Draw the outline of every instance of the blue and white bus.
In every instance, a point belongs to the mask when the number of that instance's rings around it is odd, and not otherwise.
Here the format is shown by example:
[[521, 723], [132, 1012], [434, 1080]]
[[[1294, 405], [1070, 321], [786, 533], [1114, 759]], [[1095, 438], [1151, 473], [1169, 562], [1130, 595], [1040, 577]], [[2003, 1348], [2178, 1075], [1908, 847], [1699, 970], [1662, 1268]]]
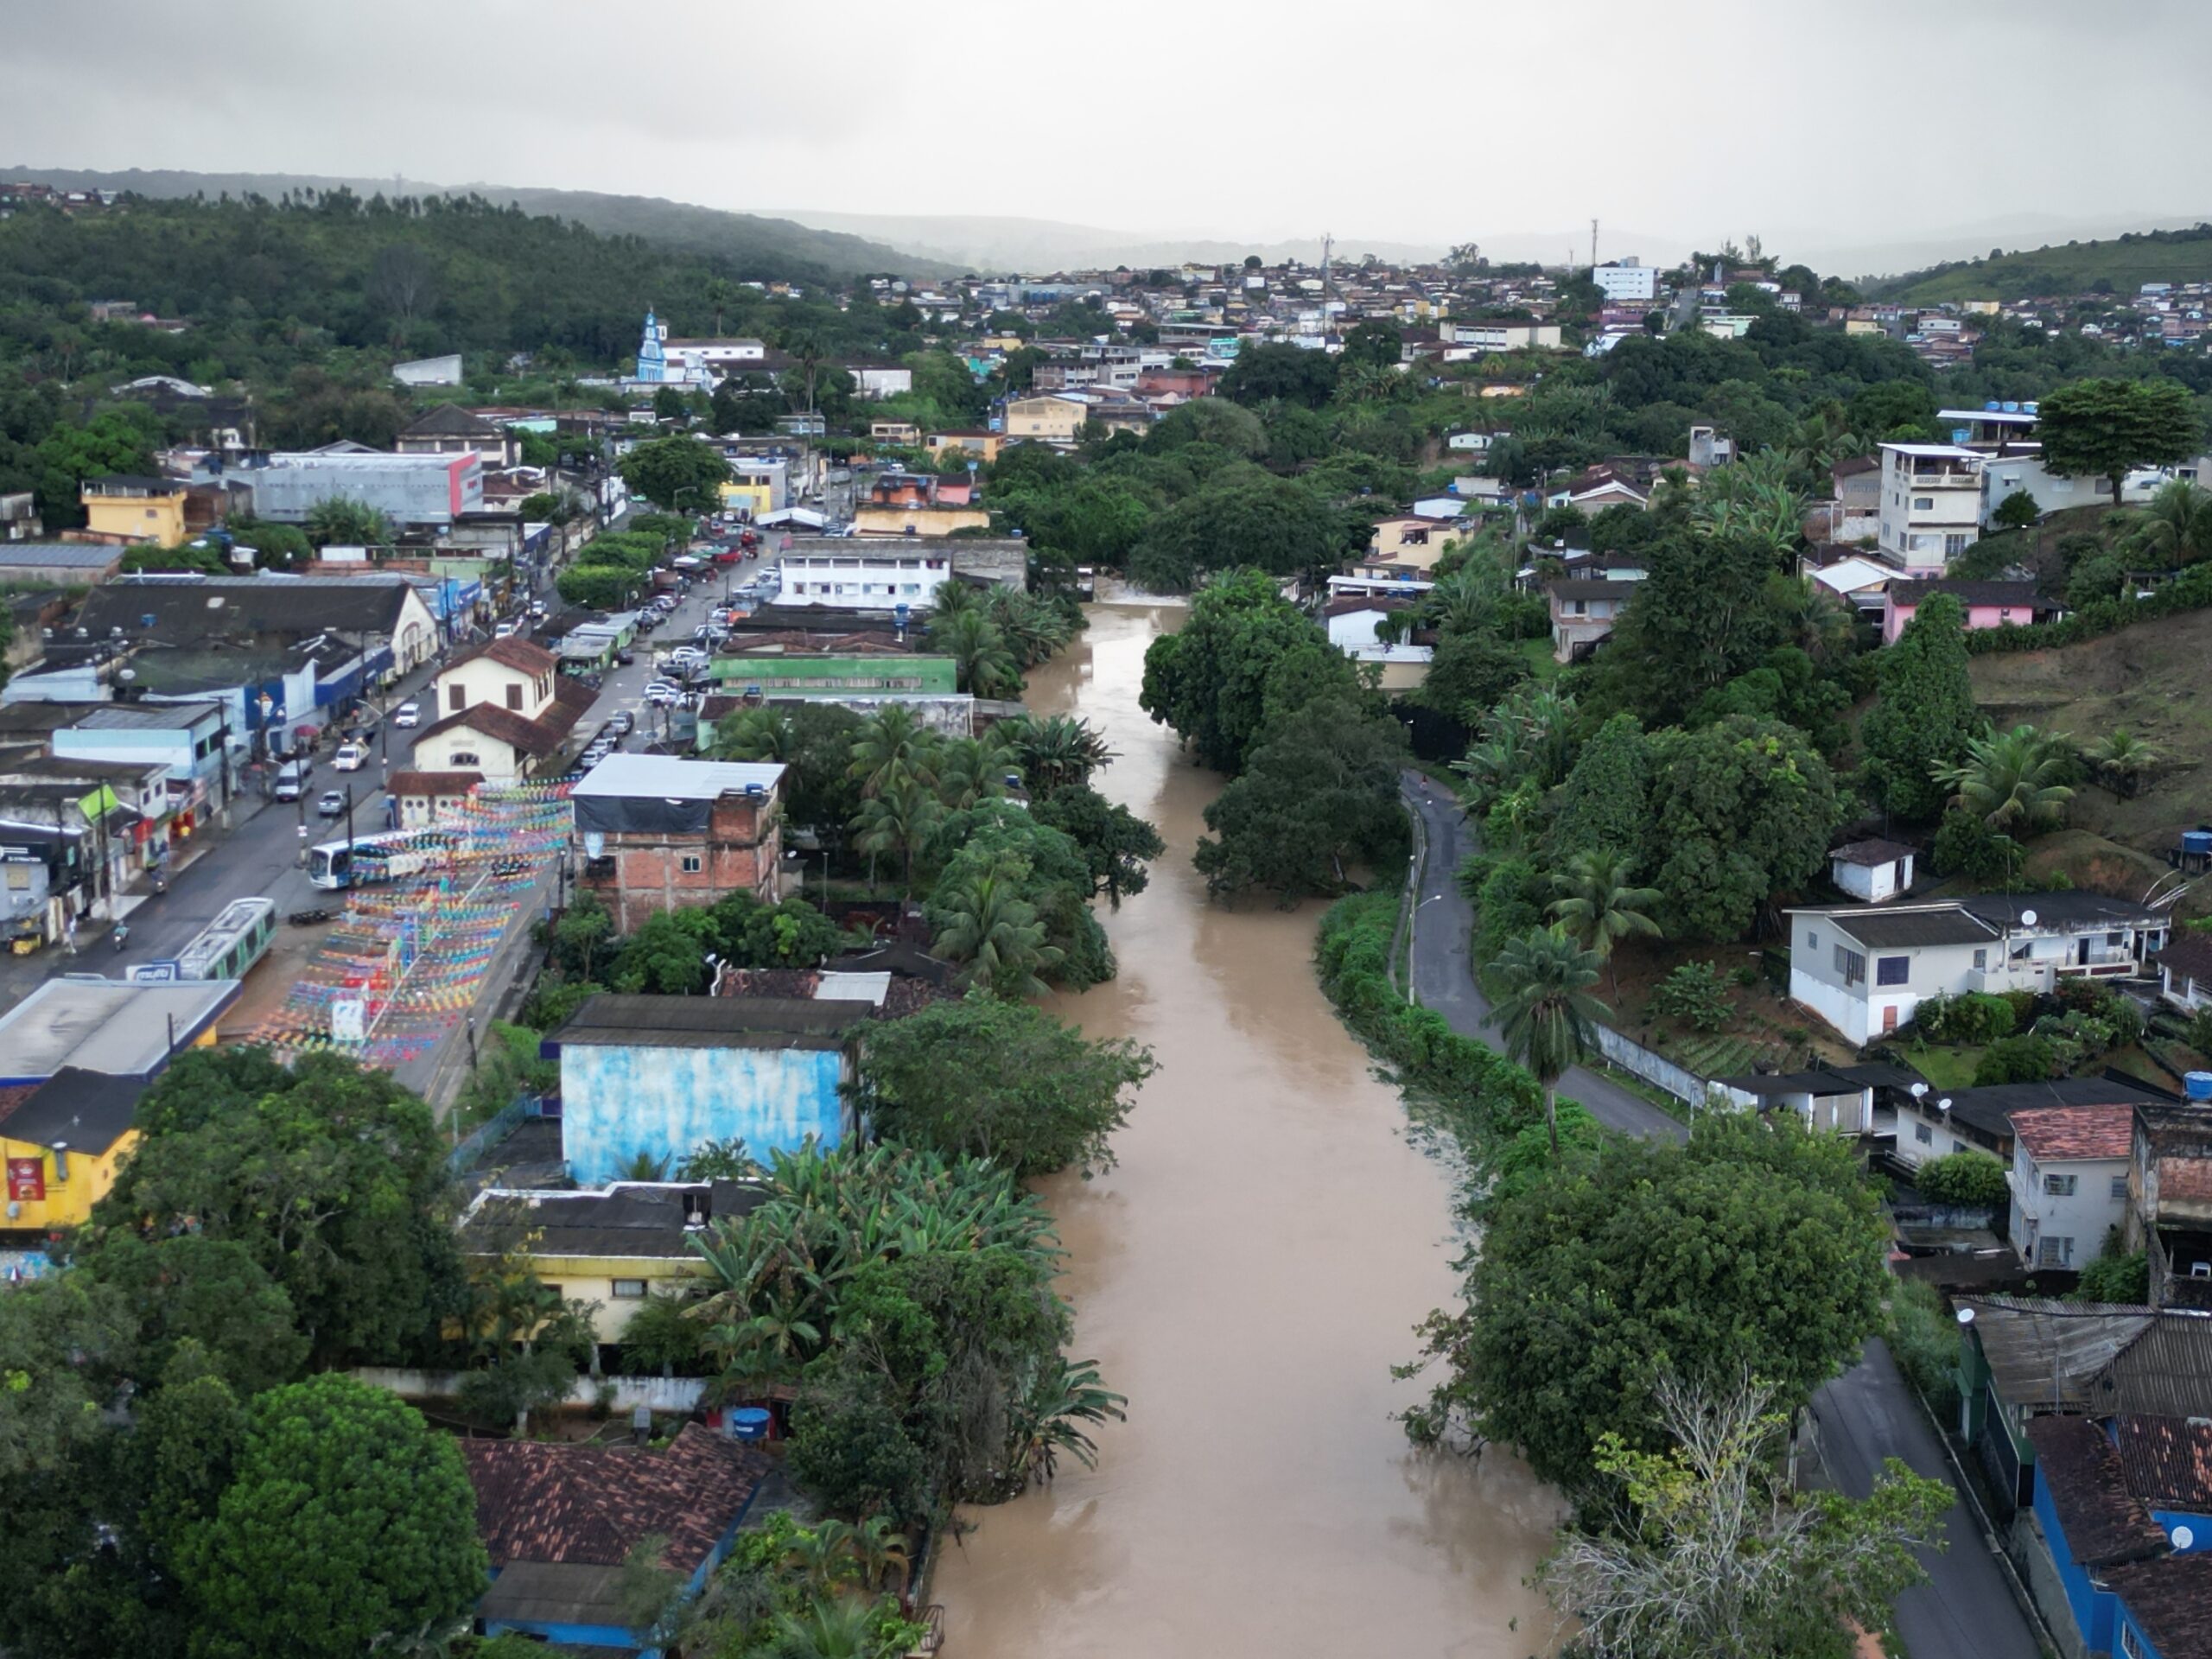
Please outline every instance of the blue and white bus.
[[266, 898], [252, 897], [233, 901], [175, 957], [138, 965], [128, 970], [128, 978], [137, 982], [241, 980], [268, 951], [275, 932], [275, 903]]
[[452, 862], [462, 837], [460, 831], [433, 828], [385, 832], [318, 844], [311, 849], [308, 873], [311, 884], [318, 889], [334, 891], [407, 878], [445, 868]]

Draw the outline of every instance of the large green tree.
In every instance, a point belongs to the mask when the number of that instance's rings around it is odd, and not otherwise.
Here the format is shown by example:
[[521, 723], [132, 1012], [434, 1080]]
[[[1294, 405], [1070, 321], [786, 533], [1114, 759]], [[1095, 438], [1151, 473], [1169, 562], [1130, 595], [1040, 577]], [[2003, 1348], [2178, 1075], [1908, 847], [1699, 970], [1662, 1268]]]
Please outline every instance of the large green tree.
[[1236, 772], [1264, 735], [1268, 722], [1305, 696], [1332, 690], [1351, 692], [1356, 677], [1349, 660], [1330, 645], [1319, 627], [1279, 593], [1275, 582], [1255, 569], [1217, 579], [1196, 596], [1182, 628], [1154, 639], [1147, 648], [1140, 705], [1155, 720], [1168, 725], [1192, 748], [1199, 762], [1218, 771]]
[[431, 1431], [415, 1410], [389, 1393], [334, 1373], [268, 1392], [254, 1401], [235, 1476], [209, 1522], [189, 1541], [182, 1560], [185, 1582], [196, 1614], [194, 1652], [212, 1659], [346, 1659], [449, 1631], [466, 1616], [488, 1582], [486, 1557], [476, 1533], [474, 1497], [455, 1441]]
[[1407, 830], [1397, 779], [1405, 754], [1403, 733], [1395, 721], [1349, 697], [1331, 696], [1309, 700], [1272, 726], [1248, 766], [1204, 811], [1210, 836], [1199, 839], [1193, 860], [1213, 893], [1234, 897], [1255, 887], [1269, 889], [1287, 902], [1301, 896], [1344, 892], [1354, 868], [1385, 869], [1403, 854]]
[[1979, 724], [1969, 674], [1962, 608], [1956, 596], [1940, 593], [1922, 600], [1896, 642], [1877, 658], [1878, 701], [1860, 722], [1867, 785], [1888, 811], [1915, 822], [1933, 819], [1942, 807], [1946, 792], [1934, 774], [1961, 758]]
[[1779, 893], [1794, 890], [1819, 873], [1841, 811], [1830, 769], [1802, 732], [1782, 722], [1738, 715], [1700, 731], [1660, 734], [1654, 742], [1654, 783], [1643, 868], [1663, 896], [1660, 918], [1670, 938], [1711, 941], [1737, 940], [1747, 933], [1759, 907]]
[[95, 1249], [110, 1232], [158, 1238], [189, 1229], [205, 1239], [235, 1242], [287, 1297], [314, 1355], [321, 1361], [400, 1358], [434, 1334], [440, 1315], [454, 1308], [461, 1281], [444, 1144], [426, 1104], [383, 1073], [334, 1056], [308, 1056], [287, 1070], [256, 1047], [185, 1054], [139, 1103], [142, 1142], [93, 1214]]
[[1155, 1069], [1149, 1050], [1126, 1039], [1094, 1039], [1036, 1007], [990, 997], [973, 996], [958, 1002], [940, 1002], [909, 1017], [870, 1027], [860, 1061], [862, 1098], [879, 1133], [946, 1154], [986, 1157], [1027, 1177], [1075, 1165], [1089, 1172], [1113, 1163], [1109, 1138], [1126, 1119], [1132, 1093]]
[[1627, 1139], [1609, 1141], [1593, 1162], [1569, 1166], [1490, 1208], [1482, 1247], [1468, 1276], [1465, 1313], [1432, 1316], [1429, 1354], [1446, 1366], [1427, 1408], [1408, 1421], [1416, 1434], [1440, 1433], [1456, 1424], [1523, 1450], [1540, 1476], [1586, 1497], [1605, 1484], [1592, 1449], [1609, 1432], [1631, 1450], [1660, 1451], [1666, 1443], [1655, 1399], [1666, 1378], [1721, 1386], [1747, 1376], [1773, 1383], [1783, 1409], [1799, 1405], [1850, 1361], [1883, 1322], [1887, 1237], [1878, 1198], [1846, 1140], [1807, 1131], [1793, 1115], [1705, 1114], [1685, 1147]]
[[68, 418], [55, 423], [37, 446], [32, 460], [39, 513], [49, 531], [81, 525], [86, 519], [80, 499], [81, 486], [89, 479], [118, 474], [149, 474], [155, 471], [152, 455], [157, 425], [145, 405], [130, 404], [102, 410], [82, 423]]
[[1771, 552], [1758, 543], [1683, 528], [1648, 550], [1649, 576], [1638, 585], [1593, 668], [1589, 702], [1605, 712], [1630, 711], [1653, 726], [1679, 721], [1704, 696], [1758, 664], [1784, 636], [1783, 600], [1789, 579], [1775, 575]]
[[1303, 484], [1245, 467], [1199, 490], [1150, 520], [1130, 559], [1130, 572], [1136, 583], [1154, 592], [1187, 592], [1209, 571], [1250, 566], [1279, 577], [1332, 568], [1352, 550], [1354, 540], [1347, 517], [1320, 500]]
[[701, 514], [719, 505], [715, 487], [730, 478], [729, 466], [712, 447], [696, 438], [676, 435], [640, 444], [620, 460], [616, 468], [632, 490], [665, 509]]
[[2109, 484], [2113, 505], [2120, 505], [2126, 476], [2138, 467], [2171, 465], [2197, 454], [2204, 443], [2204, 423], [2192, 410], [2188, 389], [2177, 380], [2093, 378], [2074, 382], [2046, 393], [2039, 402], [2037, 430], [2045, 467], [2063, 475], [2095, 477]]

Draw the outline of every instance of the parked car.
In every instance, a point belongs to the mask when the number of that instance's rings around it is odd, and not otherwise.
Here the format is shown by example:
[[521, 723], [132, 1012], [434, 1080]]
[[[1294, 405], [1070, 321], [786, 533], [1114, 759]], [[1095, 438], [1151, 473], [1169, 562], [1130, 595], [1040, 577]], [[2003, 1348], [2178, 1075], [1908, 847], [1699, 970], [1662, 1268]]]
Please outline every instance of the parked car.
[[366, 746], [357, 742], [346, 742], [339, 748], [333, 759], [334, 769], [341, 772], [360, 771], [365, 765], [368, 756]]
[[518, 620], [509, 620], [499, 622], [495, 626], [493, 635], [494, 639], [504, 639], [512, 637], [520, 632], [523, 626]]
[[679, 687], [668, 680], [656, 680], [647, 683], [643, 691], [644, 701], [657, 706], [665, 706], [677, 702], [683, 694]]
[[319, 797], [316, 806], [317, 814], [323, 818], [334, 818], [343, 815], [346, 809], [346, 798], [342, 791], [334, 790], [324, 792]]
[[392, 714], [392, 722], [395, 727], [411, 729], [420, 724], [421, 712], [419, 702], [414, 700], [410, 700], [402, 703]]
[[636, 659], [633, 652], [626, 648], [618, 648], [614, 654], [614, 662], [620, 666], [629, 666], [633, 664]]
[[634, 714], [628, 710], [620, 710], [612, 716], [606, 728], [618, 737], [626, 736], [634, 729], [636, 721]]

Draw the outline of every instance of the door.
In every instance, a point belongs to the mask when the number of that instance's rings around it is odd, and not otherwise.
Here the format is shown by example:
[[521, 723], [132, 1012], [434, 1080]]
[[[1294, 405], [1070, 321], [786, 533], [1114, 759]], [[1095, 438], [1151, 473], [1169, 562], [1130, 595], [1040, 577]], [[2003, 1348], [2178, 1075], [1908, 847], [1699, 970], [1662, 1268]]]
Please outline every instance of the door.
[[1894, 1032], [1899, 1022], [1899, 1009], [1897, 1005], [1891, 1004], [1884, 1007], [1882, 1017], [1882, 1030], [1885, 1033]]

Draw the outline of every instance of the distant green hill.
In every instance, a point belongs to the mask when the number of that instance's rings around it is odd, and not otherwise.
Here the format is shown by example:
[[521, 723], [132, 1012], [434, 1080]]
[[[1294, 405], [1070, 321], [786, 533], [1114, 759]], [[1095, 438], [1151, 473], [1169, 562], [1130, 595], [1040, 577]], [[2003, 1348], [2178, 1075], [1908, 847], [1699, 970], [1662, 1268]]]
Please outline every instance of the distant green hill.
[[2212, 281], [2212, 224], [2183, 230], [2132, 232], [2118, 238], [2012, 251], [1996, 257], [1948, 264], [1893, 279], [1873, 288], [1873, 296], [1884, 300], [1924, 303], [1981, 299], [2015, 300], [2043, 296], [2065, 296], [2094, 292], [2130, 296], [2145, 283]]
[[721, 211], [651, 197], [483, 184], [453, 186], [398, 179], [148, 169], [107, 172], [64, 168], [12, 168], [0, 173], [0, 181], [40, 183], [54, 188], [115, 190], [159, 199], [259, 195], [276, 201], [289, 193], [346, 190], [367, 197], [478, 196], [499, 205], [517, 204], [529, 213], [563, 218], [605, 235], [632, 235], [668, 250], [711, 257], [742, 279], [824, 283], [874, 272], [925, 276], [957, 275], [958, 268], [907, 255], [861, 236], [813, 229], [786, 219]]

